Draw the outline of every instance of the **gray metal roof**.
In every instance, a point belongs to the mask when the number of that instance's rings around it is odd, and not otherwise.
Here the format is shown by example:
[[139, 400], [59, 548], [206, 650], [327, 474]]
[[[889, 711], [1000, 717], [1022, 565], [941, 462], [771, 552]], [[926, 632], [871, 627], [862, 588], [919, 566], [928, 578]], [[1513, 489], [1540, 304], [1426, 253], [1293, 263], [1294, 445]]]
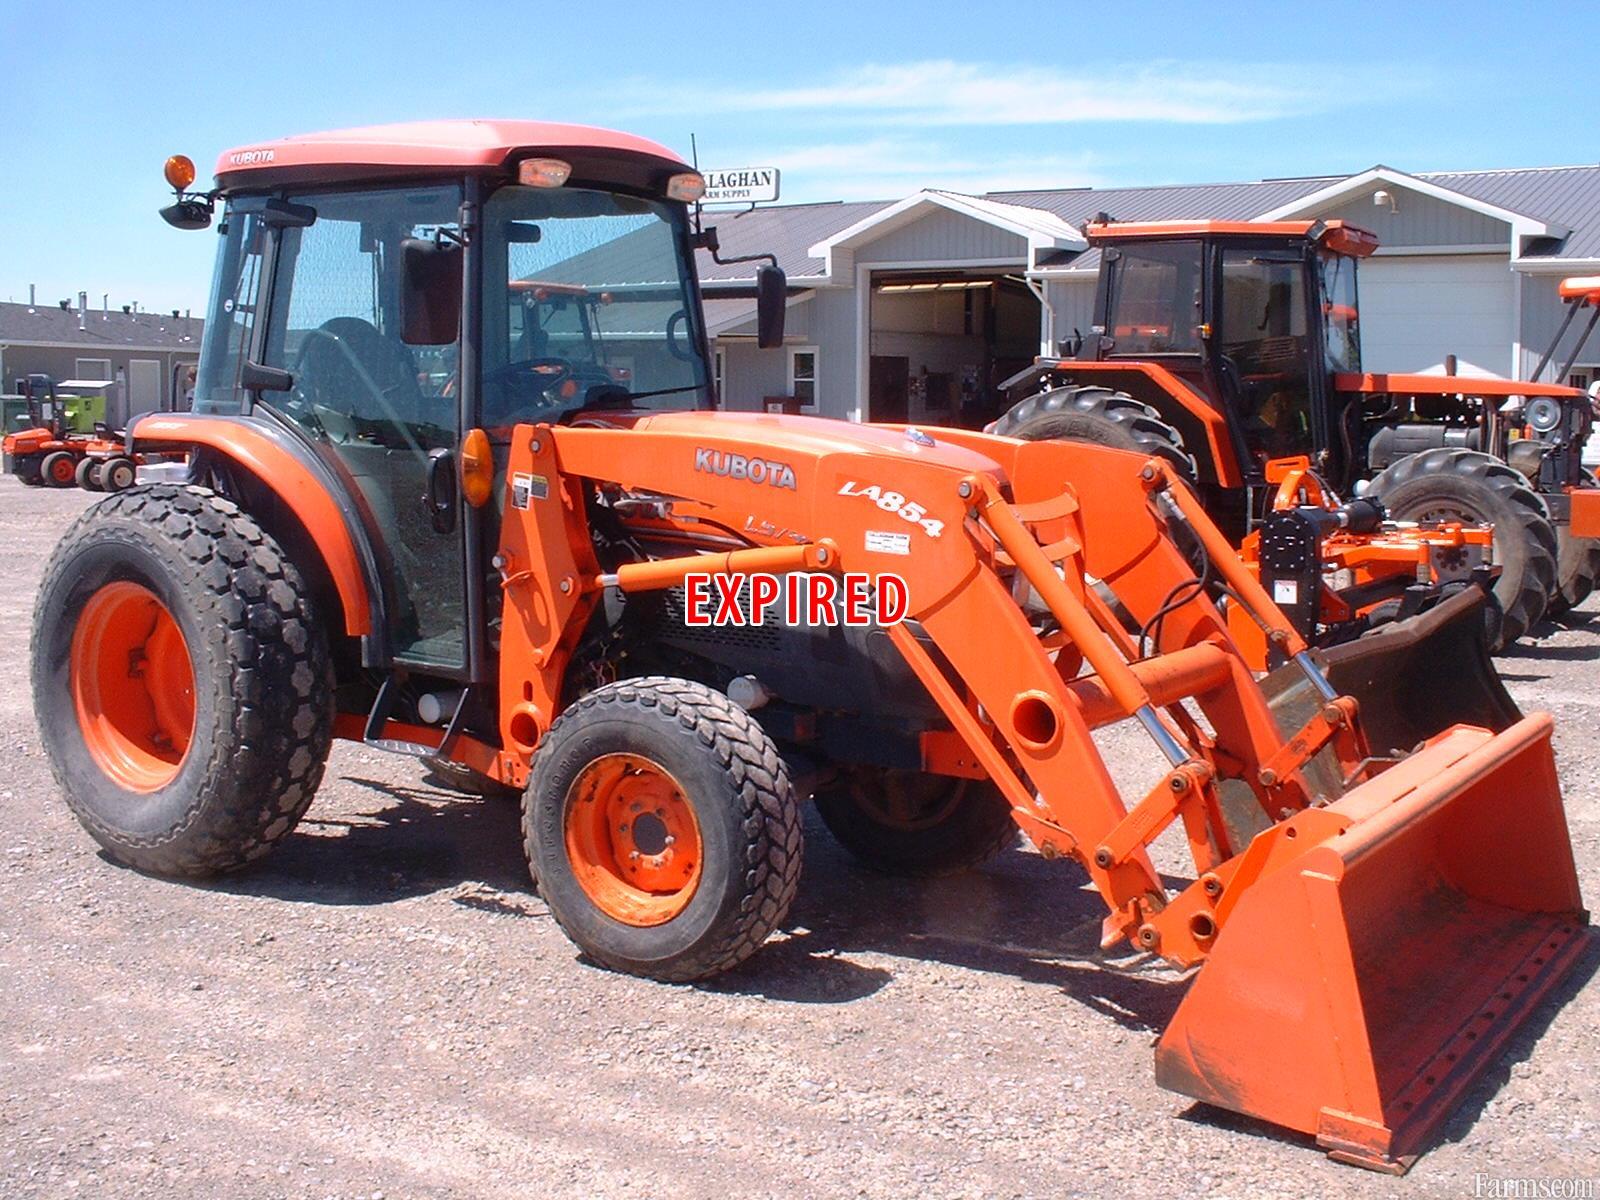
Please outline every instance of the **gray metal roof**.
[[[890, 205], [894, 201], [874, 201], [770, 206], [735, 212], [712, 212], [704, 214], [704, 225], [717, 227], [722, 256], [730, 257], [773, 252], [791, 279], [822, 275], [824, 262], [807, 254], [808, 247]], [[703, 250], [697, 256], [697, 269], [702, 283], [752, 279], [759, 264], [747, 263], [719, 265]]]
[[84, 329], [79, 328], [80, 315], [77, 309], [64, 310], [57, 305], [0, 302], [0, 344], [26, 342], [96, 349], [113, 349], [130, 347], [198, 351], [204, 321], [198, 318], [174, 317], [169, 313], [106, 311], [90, 308], [82, 314]]
[[1564, 239], [1530, 247], [1525, 257], [1548, 258], [1554, 260], [1600, 258], [1600, 165], [1579, 166], [1452, 173], [1419, 173], [1419, 178], [1509, 210], [1566, 226], [1573, 232]]
[[[986, 192], [982, 198], [1046, 211], [1079, 228], [1101, 211], [1120, 221], [1190, 219], [1247, 220], [1294, 202], [1361, 173], [1195, 185], [1027, 190]], [[1600, 164], [1515, 170], [1413, 173], [1415, 177], [1498, 207], [1571, 228], [1569, 237], [1530, 244], [1524, 257], [1553, 260], [1600, 258]], [[892, 201], [765, 207], [706, 220], [718, 226], [726, 255], [773, 251], [791, 277], [820, 276], [824, 263], [806, 254], [808, 247], [891, 205]], [[701, 279], [714, 285], [719, 280], [748, 279], [754, 274], [749, 263], [720, 268], [700, 255]], [[1072, 265], [1074, 269], [1094, 270], [1098, 251], [1042, 256], [1040, 265]]]

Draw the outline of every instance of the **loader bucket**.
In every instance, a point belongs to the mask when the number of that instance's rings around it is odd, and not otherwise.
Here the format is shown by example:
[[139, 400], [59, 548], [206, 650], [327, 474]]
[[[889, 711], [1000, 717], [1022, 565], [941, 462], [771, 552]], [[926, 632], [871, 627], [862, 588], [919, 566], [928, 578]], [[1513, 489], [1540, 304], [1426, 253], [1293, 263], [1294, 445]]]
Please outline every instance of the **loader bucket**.
[[[1334, 689], [1359, 701], [1362, 726], [1373, 754], [1406, 753], [1424, 741], [1459, 723], [1500, 732], [1523, 716], [1498, 675], [1490, 656], [1483, 609], [1487, 602], [1483, 592], [1474, 586], [1460, 591], [1420, 615], [1382, 627], [1354, 641], [1315, 651]], [[1285, 732], [1297, 730], [1321, 703], [1292, 664], [1270, 674], [1262, 684]]]
[[1499, 733], [1457, 728], [1325, 807], [1306, 810], [1260, 834], [1246, 849], [1217, 906], [1217, 942], [1156, 1048], [1158, 1083], [1197, 1099], [1306, 1132], [1340, 1160], [1399, 1173], [1408, 1167], [1439, 1124], [1581, 953], [1589, 936], [1559, 793], [1547, 714], [1536, 714]]

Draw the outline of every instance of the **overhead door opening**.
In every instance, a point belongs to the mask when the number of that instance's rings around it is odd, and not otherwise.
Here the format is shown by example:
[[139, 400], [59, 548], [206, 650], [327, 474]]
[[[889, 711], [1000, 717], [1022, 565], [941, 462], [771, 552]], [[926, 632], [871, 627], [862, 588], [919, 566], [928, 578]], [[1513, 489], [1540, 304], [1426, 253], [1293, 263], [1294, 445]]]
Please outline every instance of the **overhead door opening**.
[[1041, 304], [1019, 276], [994, 273], [883, 273], [872, 274], [869, 321], [868, 419], [877, 422], [900, 422], [978, 428], [997, 417], [1005, 405], [998, 384], [1030, 364], [1039, 351]]

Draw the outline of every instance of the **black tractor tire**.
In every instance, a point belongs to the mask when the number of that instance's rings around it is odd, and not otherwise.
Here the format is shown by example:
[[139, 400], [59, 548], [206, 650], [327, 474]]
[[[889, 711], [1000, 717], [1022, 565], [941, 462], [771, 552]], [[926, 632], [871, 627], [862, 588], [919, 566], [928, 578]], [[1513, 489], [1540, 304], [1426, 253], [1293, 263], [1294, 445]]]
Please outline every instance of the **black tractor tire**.
[[1414, 521], [1453, 520], [1494, 525], [1494, 558], [1503, 570], [1493, 591], [1503, 613], [1499, 638], [1492, 648], [1498, 652], [1524, 636], [1544, 614], [1557, 584], [1557, 536], [1544, 503], [1521, 474], [1487, 453], [1456, 448], [1436, 448], [1406, 456], [1383, 470], [1371, 481], [1369, 494], [1381, 499], [1393, 519]]
[[[43, 576], [32, 627], [32, 693], [43, 742], [57, 782], [78, 820], [113, 858], [142, 871], [191, 878], [233, 869], [265, 854], [290, 832], [307, 809], [322, 777], [333, 730], [333, 675], [324, 630], [317, 623], [306, 584], [278, 544], [233, 502], [199, 486], [152, 485], [114, 494], [85, 512], [64, 535]], [[139, 740], [169, 748], [166, 779], [130, 775], [121, 748]], [[144, 608], [119, 621], [99, 615], [131, 590]], [[190, 710], [185, 746], [181, 721], [163, 722], [163, 712]], [[182, 640], [170, 637], [157, 649], [155, 631], [170, 621]], [[87, 728], [79, 719], [80, 705], [101, 718]], [[179, 727], [179, 736], [154, 737], [147, 731]], [[117, 728], [123, 740], [108, 743], [106, 728]]]
[[1177, 430], [1162, 420], [1157, 410], [1127, 394], [1098, 385], [1066, 386], [1046, 390], [1019, 402], [1000, 417], [992, 427], [992, 433], [1031, 441], [1057, 439], [1084, 441], [1164, 458], [1191, 480], [1196, 476], [1196, 465]]
[[520, 790], [470, 768], [432, 756], [421, 759], [427, 770], [425, 781], [437, 787], [467, 795], [473, 795], [495, 800], [519, 801], [522, 795]]
[[48, 486], [62, 488], [75, 486], [76, 480], [76, 463], [73, 455], [66, 451], [56, 451], [45, 455], [40, 464], [41, 479]]
[[27, 456], [16, 461], [15, 468], [15, 474], [24, 486], [35, 487], [44, 486], [40, 459], [36, 456]]
[[99, 475], [102, 490], [113, 493], [123, 491], [135, 485], [137, 481], [137, 468], [133, 459], [123, 456], [107, 459], [101, 468]]
[[[1600, 578], [1600, 540], [1574, 538], [1568, 525], [1563, 524], [1556, 527], [1558, 536], [1557, 591], [1552, 595], [1549, 610], [1550, 614], [1560, 613], [1580, 605], [1594, 590]], [[1585, 478], [1591, 487], [1600, 487], [1600, 482], [1593, 471], [1584, 471]]]
[[[590, 959], [611, 969], [670, 982], [690, 982], [732, 969], [755, 951], [785, 918], [798, 886], [803, 852], [799, 803], [779, 750], [756, 722], [725, 696], [698, 683], [657, 675], [612, 683], [582, 696], [555, 721], [537, 749], [523, 806], [523, 830], [530, 871], [557, 924]], [[686, 829], [685, 812], [692, 813], [693, 836], [662, 848], [659, 828], [649, 845], [637, 805], [622, 804], [622, 820], [605, 823], [605, 843], [598, 857], [568, 848], [619, 793], [602, 782], [607, 765], [626, 762], [622, 775], [653, 780], [667, 804], [652, 810], [660, 828]], [[620, 903], [606, 903], [594, 893], [611, 896], [629, 868], [621, 864], [638, 853], [679, 855], [698, 848], [697, 881], [662, 896], [626, 885]], [[593, 864], [609, 853], [613, 868], [598, 872]], [[666, 905], [638, 914], [629, 906]], [[688, 868], [686, 856], [668, 864]]]
[[77, 465], [75, 473], [76, 485], [83, 490], [93, 492], [98, 492], [103, 490], [99, 481], [100, 465], [99, 461], [85, 456]]
[[853, 768], [813, 796], [819, 816], [838, 842], [864, 866], [885, 874], [907, 877], [938, 877], [975, 868], [1015, 844], [1018, 832], [1005, 799], [991, 782], [901, 770]]

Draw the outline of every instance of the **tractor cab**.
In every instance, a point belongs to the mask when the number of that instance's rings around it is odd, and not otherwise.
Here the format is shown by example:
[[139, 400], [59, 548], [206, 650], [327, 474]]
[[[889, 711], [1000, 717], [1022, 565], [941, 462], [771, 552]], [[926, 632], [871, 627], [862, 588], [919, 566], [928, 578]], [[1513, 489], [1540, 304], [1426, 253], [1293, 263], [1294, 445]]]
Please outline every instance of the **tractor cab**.
[[1306, 455], [1338, 483], [1349, 466], [1335, 427], [1332, 375], [1360, 371], [1356, 262], [1377, 248], [1374, 235], [1338, 222], [1237, 222], [1195, 221], [1128, 224], [1099, 221], [1086, 226], [1087, 239], [1103, 253], [1093, 328], [1078, 350], [1079, 359], [1115, 364], [1121, 361], [1155, 364], [1185, 383], [1224, 418], [1242, 475], [1259, 483], [1269, 460]]
[[[517, 425], [631, 421], [651, 412], [713, 408], [717, 404], [692, 256], [699, 246], [715, 247], [691, 209], [703, 190], [702, 178], [665, 148], [638, 138], [580, 127], [530, 122], [461, 122], [342, 131], [240, 148], [222, 155], [213, 192], [190, 192], [195, 167], [180, 155], [168, 161], [168, 180], [179, 194], [162, 216], [179, 228], [205, 227], [216, 216], [221, 245], [193, 404], [198, 416], [243, 417], [353, 492], [357, 540], [368, 547], [382, 584], [383, 628], [375, 628], [367, 658], [452, 677], [482, 675], [489, 656], [481, 637], [483, 594], [496, 580], [485, 550], [502, 518], [495, 505], [476, 499], [463, 513], [460, 496], [497, 496]], [[762, 274], [763, 306], [782, 315], [782, 273]]]
[[1361, 370], [1354, 266], [1379, 244], [1372, 234], [1337, 222], [1286, 222], [1173, 221], [1134, 225], [1100, 220], [1085, 228], [1085, 236], [1104, 253], [1093, 327], [1077, 356], [1100, 362], [1150, 362], [1164, 367], [1228, 416], [1243, 474], [1256, 479], [1271, 460], [1304, 454], [1337, 476], [1344, 462], [1331, 422], [1333, 374]]

